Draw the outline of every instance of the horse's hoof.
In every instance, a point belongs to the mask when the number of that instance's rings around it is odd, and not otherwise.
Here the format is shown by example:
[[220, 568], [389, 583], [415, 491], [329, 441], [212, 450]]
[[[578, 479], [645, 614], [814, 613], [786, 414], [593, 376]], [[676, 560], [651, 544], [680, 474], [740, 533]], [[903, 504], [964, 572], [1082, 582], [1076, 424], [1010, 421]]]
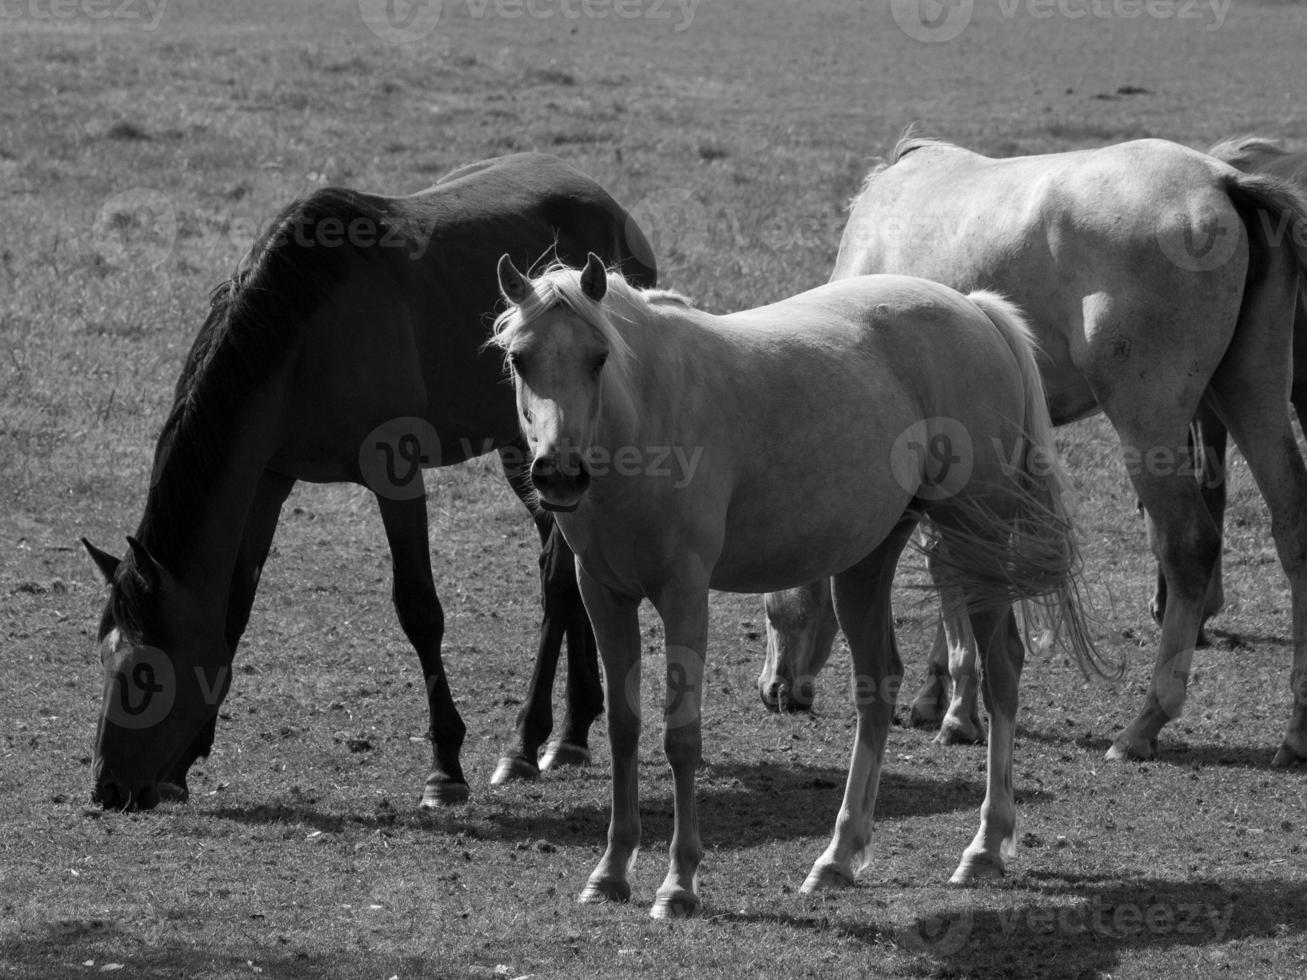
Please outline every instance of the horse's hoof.
[[1272, 761], [1272, 768], [1286, 768], [1307, 765], [1307, 755], [1299, 752], [1285, 741], [1278, 749]]
[[978, 854], [964, 854], [958, 867], [949, 881], [949, 885], [962, 886], [971, 885], [999, 879], [1005, 876], [1006, 870], [1002, 859], [983, 853]]
[[832, 862], [823, 862], [819, 861], [812, 869], [800, 889], [803, 894], [811, 894], [819, 891], [849, 888], [854, 885], [854, 876], [848, 869]]
[[1147, 742], [1137, 739], [1129, 738], [1123, 735], [1114, 742], [1105, 755], [1105, 761], [1148, 761], [1155, 758], [1157, 754], [1157, 743], [1155, 739]]
[[983, 731], [975, 730], [968, 726], [953, 722], [946, 719], [935, 738], [935, 742], [942, 745], [982, 745], [986, 741]]
[[540, 770], [545, 771], [568, 767], [582, 767], [591, 765], [592, 759], [590, 750], [584, 746], [569, 742], [558, 741], [549, 745], [540, 763]]
[[590, 879], [578, 897], [577, 902], [583, 904], [598, 904], [612, 902], [619, 902], [624, 903], [629, 901], [631, 892], [629, 883], [624, 880], [602, 879]]
[[686, 918], [695, 915], [700, 907], [700, 900], [693, 892], [680, 888], [675, 888], [665, 892], [660, 889], [650, 911], [650, 917], [657, 919]]
[[440, 809], [445, 806], [463, 803], [469, 799], [469, 788], [466, 782], [453, 781], [443, 776], [431, 776], [426, 782], [420, 804], [420, 808], [429, 810]]
[[493, 787], [516, 781], [533, 781], [538, 779], [540, 775], [540, 768], [524, 759], [514, 756], [506, 756], [501, 758], [496, 770], [492, 776], [490, 782]]

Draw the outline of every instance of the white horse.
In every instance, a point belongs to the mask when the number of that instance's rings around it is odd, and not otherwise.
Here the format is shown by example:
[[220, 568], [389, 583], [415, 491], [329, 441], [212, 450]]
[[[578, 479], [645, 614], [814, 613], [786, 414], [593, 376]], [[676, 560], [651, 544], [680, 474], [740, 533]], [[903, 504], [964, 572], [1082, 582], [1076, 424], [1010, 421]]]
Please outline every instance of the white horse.
[[[890, 164], [873, 171], [851, 209], [832, 279], [875, 272], [921, 275], [964, 289], [999, 289], [1025, 310], [1045, 358], [1041, 366], [1052, 420], [1057, 425], [1104, 411], [1122, 440], [1129, 475], [1149, 520], [1150, 538], [1167, 587], [1159, 593], [1162, 633], [1147, 703], [1109, 749], [1108, 759], [1152, 758], [1161, 728], [1181, 712], [1199, 627], [1219, 596], [1220, 528], [1204, 504], [1187, 435], [1201, 406], [1233, 434], [1270, 508], [1273, 536], [1292, 591], [1294, 654], [1290, 683], [1295, 705], [1274, 765], [1307, 762], [1307, 476], [1288, 419], [1292, 336], [1300, 270], [1307, 268], [1301, 234], [1307, 230], [1307, 203], [1286, 183], [1268, 175], [1241, 173], [1211, 157], [1162, 140], [1143, 140], [1095, 150], [996, 160], [939, 141], [913, 138], [901, 141]], [[759, 685], [765, 702], [815, 674], [829, 655], [829, 603], [824, 582], [768, 597], [769, 651]], [[946, 723], [965, 735], [979, 729], [974, 699], [963, 686], [956, 690]], [[972, 641], [958, 617], [944, 618], [950, 659], [962, 666]], [[921, 707], [942, 688], [936, 672], [916, 704]]]
[[950, 587], [962, 596], [986, 666], [986, 701], [992, 720], [987, 791], [978, 831], [951, 880], [960, 884], [1002, 872], [1015, 844], [1012, 760], [1018, 680], [1024, 653], [1010, 605], [1015, 599], [1044, 594], [1072, 627], [1072, 646], [1084, 664], [1094, 663], [1074, 596], [1075, 547], [1063, 502], [1042, 388], [1026, 326], [1011, 304], [990, 293], [963, 295], [936, 283], [900, 276], [859, 277], [821, 287], [773, 305], [726, 316], [707, 315], [672, 294], [636, 290], [592, 255], [583, 272], [560, 268], [528, 281], [504, 258], [500, 264], [501, 291], [512, 306], [498, 319], [494, 338], [512, 368], [522, 428], [533, 451], [532, 480], [577, 556], [580, 586], [605, 668], [613, 773], [612, 812], [607, 848], [579, 900], [626, 900], [640, 833], [638, 794], [641, 652], [637, 608], [648, 597], [664, 622], [667, 664], [664, 747], [674, 775], [675, 815], [668, 873], [652, 904], [654, 917], [693, 913], [698, 906], [697, 871], [702, 852], [693, 789], [701, 754], [701, 711], [710, 589], [764, 593], [833, 574], [836, 614], [853, 650], [858, 725], [846, 790], [832, 840], [805, 880], [804, 890], [848, 884], [869, 861], [871, 819], [901, 668], [893, 631], [889, 589], [899, 555], [923, 517], [937, 543]]

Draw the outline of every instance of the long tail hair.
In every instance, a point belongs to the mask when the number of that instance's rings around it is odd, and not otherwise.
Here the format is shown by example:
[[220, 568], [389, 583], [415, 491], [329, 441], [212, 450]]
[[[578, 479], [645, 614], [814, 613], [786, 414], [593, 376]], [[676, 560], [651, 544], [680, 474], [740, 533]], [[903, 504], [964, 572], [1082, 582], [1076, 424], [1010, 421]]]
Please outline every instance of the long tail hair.
[[[1035, 358], [1036, 344], [1021, 311], [999, 294], [979, 290], [968, 296], [1000, 333], [1017, 360], [1022, 384], [1024, 417], [1020, 423], [1020, 453], [1004, 485], [951, 501], [937, 524], [928, 512], [925, 526], [932, 569], [966, 592], [968, 609], [991, 608], [1016, 602], [1033, 603], [1053, 632], [1068, 648], [1082, 671], [1119, 678], [1125, 664], [1106, 662], [1091, 640], [1080, 581], [1082, 565], [1067, 482], [1059, 463], [1043, 385]], [[993, 502], [1001, 495], [1008, 516], [995, 513]], [[1033, 616], [1024, 616], [1028, 644]]]

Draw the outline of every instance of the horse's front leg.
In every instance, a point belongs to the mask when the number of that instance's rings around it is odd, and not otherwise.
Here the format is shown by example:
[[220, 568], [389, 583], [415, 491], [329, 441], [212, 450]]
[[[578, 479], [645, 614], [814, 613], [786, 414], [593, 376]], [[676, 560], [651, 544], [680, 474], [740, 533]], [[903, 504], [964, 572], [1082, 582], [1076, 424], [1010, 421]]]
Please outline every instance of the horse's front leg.
[[[940, 588], [941, 614], [941, 633], [945, 640], [948, 673], [952, 683], [952, 695], [936, 741], [942, 744], [979, 744], [985, 742], [985, 731], [979, 716], [979, 677], [977, 644], [966, 609], [965, 596], [956, 585], [941, 581]], [[947, 575], [936, 575], [936, 581], [946, 580]]]
[[[590, 763], [588, 740], [590, 726], [602, 712], [603, 702], [594, 637], [577, 585], [574, 557], [551, 514], [539, 507], [529, 473], [530, 454], [524, 445], [517, 444], [500, 450], [501, 461], [508, 481], [533, 517], [541, 540], [540, 573], [543, 614], [532, 677], [522, 708], [516, 717], [514, 745], [502, 756], [491, 781], [494, 786], [516, 779], [537, 779], [542, 770]], [[568, 646], [567, 708], [561, 735], [540, 755], [553, 729], [553, 686], [564, 637]]]
[[392, 558], [394, 580], [393, 599], [402, 628], [418, 655], [423, 671], [429, 707], [433, 748], [433, 768], [425, 782], [421, 806], [427, 808], [465, 801], [470, 793], [458, 758], [466, 730], [452, 697], [441, 656], [444, 622], [443, 611], [436, 592], [430, 564], [428, 520], [424, 496], [409, 500], [398, 500], [377, 496]]
[[630, 900], [629, 875], [637, 855], [641, 832], [639, 808], [638, 756], [641, 721], [640, 682], [641, 678], [638, 600], [616, 594], [581, 571], [579, 575], [580, 589], [594, 629], [605, 672], [609, 736], [612, 760], [612, 798], [607, 848], [579, 896], [580, 903]]
[[665, 627], [667, 686], [664, 710], [664, 749], [674, 777], [674, 825], [668, 874], [657, 892], [650, 914], [657, 919], [693, 915], [699, 907], [697, 875], [703, 852], [699, 829], [695, 792], [695, 772], [702, 759], [702, 726], [701, 721], [704, 669], [708, 629], [708, 584], [697, 576], [687, 576], [675, 582], [654, 601]]
[[910, 723], [915, 727], [940, 727], [936, 740], [940, 744], [977, 744], [986, 741], [978, 710], [978, 673], [976, 646], [960, 593], [946, 582], [947, 575], [938, 574], [937, 543], [929, 550], [929, 567], [940, 595], [941, 611], [936, 638], [929, 654], [926, 679], [913, 700], [910, 711]]

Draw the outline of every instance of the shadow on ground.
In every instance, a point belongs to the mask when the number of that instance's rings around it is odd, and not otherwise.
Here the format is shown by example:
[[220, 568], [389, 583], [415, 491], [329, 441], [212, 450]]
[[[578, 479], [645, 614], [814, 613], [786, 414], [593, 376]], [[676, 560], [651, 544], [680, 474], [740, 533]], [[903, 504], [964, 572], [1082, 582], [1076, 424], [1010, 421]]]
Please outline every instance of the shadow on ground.
[[[727, 918], [743, 921], [771, 919], [781, 926], [834, 932], [865, 943], [870, 948], [892, 943], [919, 956], [918, 975], [978, 978], [1038, 977], [1055, 980], [1109, 975], [1119, 969], [1127, 953], [1151, 949], [1218, 946], [1246, 939], [1301, 937], [1307, 929], [1307, 883], [1257, 879], [1175, 881], [1151, 879], [1128, 881], [1093, 876], [1037, 874], [1023, 877], [1017, 890], [1001, 886], [960, 893], [961, 901], [940, 902], [938, 910], [916, 917], [906, 925], [831, 916], [828, 908], [819, 913], [773, 916], [732, 915]], [[1212, 948], [1213, 970], [1221, 970], [1222, 951]], [[1237, 975], [1250, 964], [1225, 963]]]
[[[472, 804], [423, 813], [416, 806], [356, 813], [331, 812], [316, 804], [299, 801], [241, 807], [226, 805], [202, 810], [197, 814], [248, 825], [293, 824], [336, 834], [352, 827], [366, 832], [388, 826], [444, 834], [465, 834], [482, 839], [510, 841], [547, 840], [558, 845], [577, 844], [588, 846], [605, 833], [608, 824], [607, 775], [590, 775], [583, 803], [561, 807], [546, 800], [523, 801], [515, 791], [479, 793]], [[843, 769], [814, 765], [717, 764], [700, 771], [698, 796], [702, 825], [719, 846], [744, 850], [771, 841], [807, 838], [828, 834], [841, 804], [846, 774]], [[885, 820], [958, 812], [972, 822], [984, 797], [983, 781], [889, 772], [882, 778], [876, 819]], [[648, 833], [672, 819], [671, 790], [651, 790], [647, 781], [641, 809]], [[1019, 796], [1023, 806], [1046, 796], [1038, 791], [1025, 791]], [[729, 836], [712, 832], [725, 824], [731, 828]]]

